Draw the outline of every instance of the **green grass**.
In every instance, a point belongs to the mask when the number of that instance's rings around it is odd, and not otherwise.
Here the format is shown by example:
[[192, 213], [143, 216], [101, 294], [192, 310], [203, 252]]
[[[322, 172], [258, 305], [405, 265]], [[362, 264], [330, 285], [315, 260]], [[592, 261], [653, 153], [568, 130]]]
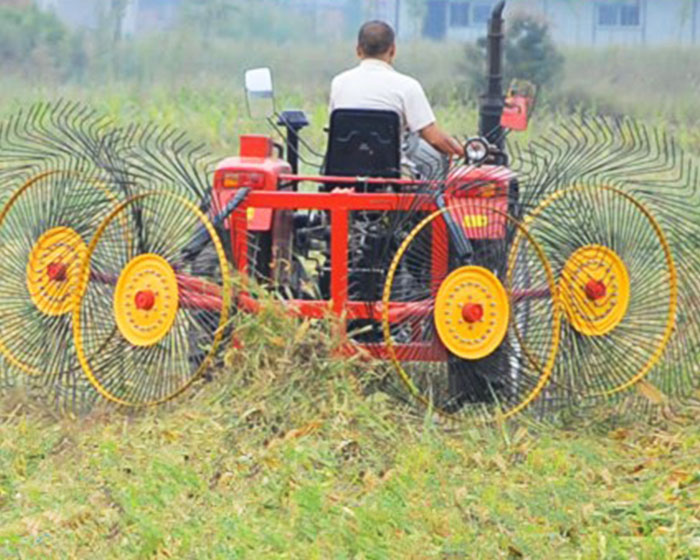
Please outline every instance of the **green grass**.
[[[35, 61], [18, 71], [8, 70], [3, 76], [3, 88], [0, 94], [0, 115], [6, 115], [33, 100], [81, 99], [125, 121], [151, 119], [164, 124], [176, 124], [204, 142], [218, 155], [227, 155], [237, 149], [237, 137], [244, 132], [270, 132], [266, 124], [249, 120], [241, 92], [244, 69], [267, 64], [274, 71], [278, 109], [301, 108], [312, 116], [312, 127], [304, 131], [304, 137], [320, 151], [325, 145], [323, 129], [327, 122], [326, 103], [331, 77], [355, 63], [354, 48], [350, 42], [312, 43], [275, 43], [255, 41], [217, 40], [203, 42], [201, 38], [173, 34], [149, 37], [116, 50], [90, 54], [81, 72], [64, 79], [54, 76], [45, 62]], [[565, 69], [560, 81], [540, 91], [538, 109], [531, 122], [535, 132], [546, 128], [554, 115], [583, 111], [616, 115], [629, 115], [669, 127], [682, 146], [700, 155], [700, 74], [697, 48], [642, 49], [621, 47], [601, 50], [565, 49]], [[398, 68], [420, 78], [434, 104], [439, 121], [448, 131], [463, 137], [476, 134], [476, 97], [467, 93], [464, 46], [453, 43], [414, 42], [399, 45]]]
[[53, 418], [33, 401], [16, 396], [4, 399], [0, 424], [0, 556], [11, 558], [480, 558], [696, 558], [700, 550], [700, 412], [655, 427], [602, 413], [568, 431], [526, 421], [484, 430], [458, 431], [435, 425], [383, 392], [373, 391], [379, 370], [363, 363], [329, 358], [329, 340], [320, 330], [284, 317], [272, 306], [259, 318], [240, 318], [236, 329], [247, 350], [230, 353], [214, 381], [203, 385], [171, 407], [134, 415], [98, 410], [84, 419]]

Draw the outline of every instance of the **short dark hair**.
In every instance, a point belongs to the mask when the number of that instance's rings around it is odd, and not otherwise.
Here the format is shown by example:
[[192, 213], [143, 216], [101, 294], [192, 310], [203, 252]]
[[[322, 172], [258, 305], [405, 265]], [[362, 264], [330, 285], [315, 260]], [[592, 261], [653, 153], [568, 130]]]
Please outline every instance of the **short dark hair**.
[[385, 22], [377, 20], [366, 22], [360, 29], [358, 39], [358, 46], [364, 55], [370, 57], [376, 57], [384, 54], [388, 52], [395, 42], [395, 33], [391, 26]]

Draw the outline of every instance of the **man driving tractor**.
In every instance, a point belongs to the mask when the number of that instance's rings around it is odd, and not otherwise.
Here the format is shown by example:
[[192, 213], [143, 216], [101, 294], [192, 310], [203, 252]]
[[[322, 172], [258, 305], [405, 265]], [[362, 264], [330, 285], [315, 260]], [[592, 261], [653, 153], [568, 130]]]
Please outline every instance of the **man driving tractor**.
[[445, 169], [448, 156], [464, 156], [464, 150], [461, 144], [438, 127], [435, 116], [422, 86], [418, 81], [395, 70], [393, 64], [397, 51], [394, 29], [383, 21], [369, 21], [362, 26], [358, 34], [357, 55], [361, 61], [359, 65], [336, 76], [332, 81], [330, 99], [330, 112], [339, 109], [359, 109], [390, 110], [399, 114], [402, 127], [407, 134], [403, 146], [403, 155], [408, 164], [424, 178], [435, 178]]

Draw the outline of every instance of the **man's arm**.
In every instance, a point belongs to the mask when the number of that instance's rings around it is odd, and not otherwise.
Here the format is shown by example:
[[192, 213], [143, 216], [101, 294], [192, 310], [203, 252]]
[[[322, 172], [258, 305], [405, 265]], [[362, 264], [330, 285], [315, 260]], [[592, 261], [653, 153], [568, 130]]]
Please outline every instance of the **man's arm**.
[[462, 157], [464, 156], [464, 147], [458, 142], [439, 128], [435, 122], [421, 129], [419, 133], [422, 138], [437, 150], [447, 155]]
[[422, 138], [437, 150], [446, 155], [464, 157], [464, 149], [461, 144], [444, 132], [437, 126], [435, 117], [422, 85], [412, 78], [411, 85], [408, 89], [405, 99], [405, 112], [407, 124], [410, 130], [419, 133]]

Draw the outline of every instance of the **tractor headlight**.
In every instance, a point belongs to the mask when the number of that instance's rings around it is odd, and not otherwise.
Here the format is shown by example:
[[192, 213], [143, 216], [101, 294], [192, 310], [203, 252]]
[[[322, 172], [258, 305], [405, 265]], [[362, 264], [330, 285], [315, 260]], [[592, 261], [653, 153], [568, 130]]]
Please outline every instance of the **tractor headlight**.
[[483, 138], [473, 138], [468, 140], [465, 146], [465, 151], [467, 159], [470, 163], [478, 164], [484, 161], [488, 155], [488, 144]]

